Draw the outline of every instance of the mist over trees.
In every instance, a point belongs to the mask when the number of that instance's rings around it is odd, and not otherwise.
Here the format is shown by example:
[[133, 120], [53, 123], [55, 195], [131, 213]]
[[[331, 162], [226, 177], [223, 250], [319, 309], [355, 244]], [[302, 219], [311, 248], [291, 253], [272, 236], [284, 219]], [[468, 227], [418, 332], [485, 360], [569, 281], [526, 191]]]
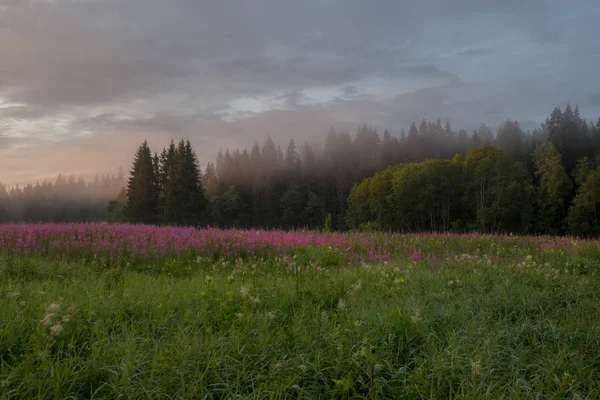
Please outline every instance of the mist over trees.
[[54, 181], [44, 181], [22, 187], [17, 186], [10, 188], [0, 182], [0, 223], [13, 222], [82, 222], [115, 221], [122, 220], [122, 216], [116, 208], [108, 209], [107, 203], [124, 202], [125, 196], [124, 186], [125, 180], [123, 172], [119, 170], [119, 174], [110, 174], [94, 177], [91, 181], [87, 181], [80, 177], [59, 175]]
[[[53, 208], [53, 201], [41, 202], [42, 195], [32, 196], [32, 188], [0, 192], [0, 220], [52, 221], [97, 220], [139, 222], [160, 224], [254, 228], [382, 229], [396, 231], [465, 231], [595, 235], [600, 233], [600, 121], [588, 122], [580, 116], [578, 108], [567, 105], [564, 110], [555, 108], [540, 128], [524, 132], [517, 121], [507, 120], [494, 132], [484, 124], [470, 132], [454, 129], [448, 121], [419, 121], [394, 136], [386, 130], [381, 134], [365, 124], [359, 126], [355, 134], [329, 129], [321, 144], [307, 143], [295, 138], [286, 143], [275, 143], [270, 136], [262, 144], [256, 143], [249, 149], [224, 149], [202, 171], [190, 142], [172, 142], [159, 153], [152, 151], [145, 141], [136, 152], [126, 190], [122, 177], [114, 179], [108, 208], [105, 197], [95, 196], [96, 213], [62, 214]], [[36, 206], [26, 208], [20, 198], [26, 192]], [[96, 185], [85, 183], [86, 189]]]

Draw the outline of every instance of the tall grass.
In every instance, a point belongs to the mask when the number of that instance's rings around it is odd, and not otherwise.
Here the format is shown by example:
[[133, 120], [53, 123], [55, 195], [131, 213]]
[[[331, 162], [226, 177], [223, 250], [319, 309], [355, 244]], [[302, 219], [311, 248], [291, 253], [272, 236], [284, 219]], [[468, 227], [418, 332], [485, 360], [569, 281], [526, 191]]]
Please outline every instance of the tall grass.
[[40, 254], [23, 255], [3, 248], [0, 257], [0, 399], [125, 398], [139, 399], [264, 398], [348, 399], [551, 398], [600, 398], [600, 260], [596, 241], [575, 246], [576, 251], [537, 244], [536, 239], [521, 243], [516, 238], [423, 236], [381, 237], [379, 243], [394, 242], [411, 251], [386, 263], [346, 265], [327, 248], [305, 247], [285, 255], [240, 258], [174, 257], [126, 265], [100, 263], [92, 257], [72, 259]]

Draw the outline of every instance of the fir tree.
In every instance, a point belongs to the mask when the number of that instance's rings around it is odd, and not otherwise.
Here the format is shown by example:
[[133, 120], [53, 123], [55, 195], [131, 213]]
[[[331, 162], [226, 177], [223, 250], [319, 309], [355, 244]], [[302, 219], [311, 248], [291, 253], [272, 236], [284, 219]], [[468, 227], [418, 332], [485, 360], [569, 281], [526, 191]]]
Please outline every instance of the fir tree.
[[158, 202], [157, 179], [155, 172], [155, 167], [149, 146], [145, 140], [135, 153], [133, 165], [127, 187], [127, 202], [124, 213], [126, 218], [129, 222], [136, 223], [152, 224], [157, 222], [158, 210]]

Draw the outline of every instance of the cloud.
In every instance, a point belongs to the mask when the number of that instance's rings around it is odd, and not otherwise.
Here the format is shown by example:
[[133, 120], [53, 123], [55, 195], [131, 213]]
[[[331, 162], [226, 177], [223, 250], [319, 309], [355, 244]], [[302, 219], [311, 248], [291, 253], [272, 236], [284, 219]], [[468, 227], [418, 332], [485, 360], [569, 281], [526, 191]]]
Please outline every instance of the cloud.
[[555, 104], [578, 103], [583, 114], [591, 119], [597, 114], [600, 89], [595, 66], [600, 64], [600, 50], [598, 46], [600, 5], [596, 0], [576, 0], [565, 14], [563, 1], [553, 0], [419, 0], [380, 0], [375, 5], [361, 0], [307, 0], [302, 2], [209, 0], [199, 2], [187, 0], [0, 0], [0, 150], [0, 180], [16, 182], [56, 172], [88, 171], [93, 162], [98, 171], [129, 163], [131, 154], [144, 137], [158, 148], [171, 138], [190, 137], [204, 161], [211, 159], [219, 148], [244, 146], [270, 135], [284, 143], [293, 133], [300, 139], [317, 140], [331, 125], [353, 132], [357, 124], [365, 122], [397, 132], [420, 118], [449, 118], [455, 127], [471, 127], [483, 122], [493, 125], [507, 118], [541, 122]]
[[152, 82], [168, 78], [170, 73], [184, 73], [175, 66], [150, 54], [142, 54], [127, 40], [118, 37], [118, 33], [97, 32], [87, 26], [85, 21], [78, 21], [71, 16], [67, 8], [47, 3], [25, 1], [22, 6], [13, 6], [0, 13], [0, 51], [4, 57], [0, 69], [0, 92], [14, 101], [26, 104], [51, 108], [66, 105], [86, 105], [106, 102], [124, 98], [143, 95], [157, 85]]

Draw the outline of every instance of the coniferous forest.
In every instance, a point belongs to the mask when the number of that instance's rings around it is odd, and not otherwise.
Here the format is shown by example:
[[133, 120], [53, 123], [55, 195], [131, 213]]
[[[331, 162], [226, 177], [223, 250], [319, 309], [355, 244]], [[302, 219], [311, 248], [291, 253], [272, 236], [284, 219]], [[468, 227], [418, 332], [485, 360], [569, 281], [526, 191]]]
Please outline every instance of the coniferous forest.
[[125, 186], [126, 178], [123, 172], [119, 170], [118, 174], [107, 174], [100, 176], [95, 176], [92, 180], [87, 181], [81, 177], [59, 175], [54, 181], [44, 181], [22, 187], [17, 186], [10, 188], [0, 182], [0, 223], [11, 222], [97, 222], [102, 221], [115, 222], [123, 219], [122, 212], [117, 205], [117, 198], [123, 204], [126, 194]]
[[228, 149], [222, 152], [202, 170], [189, 141], [172, 142], [160, 151], [153, 151], [145, 141], [137, 150], [126, 188], [122, 176], [103, 177], [92, 183], [60, 177], [55, 182], [10, 189], [0, 186], [0, 221], [124, 221], [136, 223], [251, 228], [307, 228], [332, 230], [451, 231], [600, 235], [600, 119], [595, 122], [585, 120], [575, 106], [567, 105], [564, 111], [556, 107], [540, 128], [524, 132], [517, 121], [507, 120], [495, 132], [484, 124], [473, 131], [455, 130], [448, 121], [422, 121], [397, 135], [384, 131], [382, 135], [365, 124], [353, 135], [331, 129], [321, 144], [307, 143], [297, 139], [279, 145], [269, 136], [262, 145], [256, 143], [249, 149]]

